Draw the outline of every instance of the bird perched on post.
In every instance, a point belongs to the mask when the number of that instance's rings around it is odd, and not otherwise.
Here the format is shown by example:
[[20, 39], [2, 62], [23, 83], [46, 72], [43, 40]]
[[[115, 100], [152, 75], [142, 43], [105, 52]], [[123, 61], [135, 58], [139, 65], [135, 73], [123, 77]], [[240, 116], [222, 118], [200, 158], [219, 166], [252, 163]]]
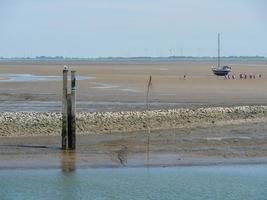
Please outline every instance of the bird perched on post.
[[70, 68], [68, 66], [64, 65], [64, 68], [62, 69], [67, 70]]

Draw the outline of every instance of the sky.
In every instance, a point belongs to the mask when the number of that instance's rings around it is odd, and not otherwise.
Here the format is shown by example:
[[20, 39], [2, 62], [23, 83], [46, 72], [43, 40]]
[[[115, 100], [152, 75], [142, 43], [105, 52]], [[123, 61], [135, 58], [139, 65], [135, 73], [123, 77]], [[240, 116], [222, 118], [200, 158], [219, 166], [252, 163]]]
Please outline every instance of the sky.
[[217, 56], [217, 33], [221, 32], [221, 48], [222, 56], [267, 56], [267, 0], [203, 0], [199, 1], [193, 0], [0, 0], [0, 57], [24, 57], [47, 56], [82, 57], [113, 57], [120, 56], [124, 57], [135, 56], [168, 56], [172, 55], [183, 56]]

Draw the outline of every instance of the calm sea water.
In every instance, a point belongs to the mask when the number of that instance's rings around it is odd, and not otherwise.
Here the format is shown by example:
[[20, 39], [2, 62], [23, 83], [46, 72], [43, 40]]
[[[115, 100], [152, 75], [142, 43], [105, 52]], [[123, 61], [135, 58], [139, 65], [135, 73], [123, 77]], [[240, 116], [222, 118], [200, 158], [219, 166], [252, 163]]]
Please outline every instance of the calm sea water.
[[118, 200], [135, 199], [188, 199], [205, 200], [209, 199], [216, 200], [225, 199], [230, 200], [234, 199], [243, 200], [256, 200], [267, 199], [267, 165], [248, 165], [246, 166], [219, 166], [197, 167], [159, 168], [130, 168], [108, 169], [81, 169], [71, 172], [63, 172], [59, 170], [0, 170], [0, 199], [57, 199], [61, 200], [86, 199], [114, 199]]

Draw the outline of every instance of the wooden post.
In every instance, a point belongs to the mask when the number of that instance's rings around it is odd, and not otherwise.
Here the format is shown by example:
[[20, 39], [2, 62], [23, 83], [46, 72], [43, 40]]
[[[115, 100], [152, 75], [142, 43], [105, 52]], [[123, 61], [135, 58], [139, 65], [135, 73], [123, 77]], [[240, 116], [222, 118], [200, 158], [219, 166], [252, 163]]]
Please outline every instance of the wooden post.
[[68, 83], [68, 70], [64, 68], [63, 73], [63, 87], [62, 108], [62, 148], [63, 150], [70, 149], [75, 149], [76, 147], [76, 78], [75, 71], [71, 71], [71, 94], [68, 94], [67, 81]]
[[68, 149], [72, 149], [72, 120], [71, 109], [72, 111], [71, 105], [72, 107], [71, 100], [71, 94], [68, 94], [67, 97], [67, 116], [68, 124], [67, 122], [68, 130], [68, 137], [67, 135], [68, 141]]
[[76, 75], [76, 71], [71, 71], [71, 109], [71, 133], [72, 137], [71, 142], [69, 148], [74, 149], [76, 148]]
[[65, 69], [63, 71], [63, 88], [62, 105], [62, 137], [62, 149], [65, 150], [67, 149], [67, 137], [68, 133], [67, 126], [67, 87], [68, 71], [69, 70]]

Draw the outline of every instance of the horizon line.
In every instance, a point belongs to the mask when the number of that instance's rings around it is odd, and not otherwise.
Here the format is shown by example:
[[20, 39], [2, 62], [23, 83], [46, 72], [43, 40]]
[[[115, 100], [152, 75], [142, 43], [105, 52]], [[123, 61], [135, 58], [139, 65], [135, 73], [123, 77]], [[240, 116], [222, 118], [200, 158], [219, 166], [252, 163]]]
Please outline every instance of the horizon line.
[[[22, 56], [6, 57], [0, 56], [0, 60], [20, 60], [18, 59], [25, 60], [65, 60], [72, 59], [91, 60], [111, 59], [214, 59], [218, 57], [216, 56], [178, 56], [174, 55], [172, 56], [110, 56], [90, 57], [79, 57], [73, 56], [75, 57], [65, 56], [37, 56], [33, 57], [27, 56]], [[232, 59], [231, 58], [235, 59], [242, 58], [256, 58], [267, 59], [267, 57], [262, 55], [254, 55], [252, 56], [246, 55], [242, 56], [221, 56], [222, 59], [228, 58]]]

